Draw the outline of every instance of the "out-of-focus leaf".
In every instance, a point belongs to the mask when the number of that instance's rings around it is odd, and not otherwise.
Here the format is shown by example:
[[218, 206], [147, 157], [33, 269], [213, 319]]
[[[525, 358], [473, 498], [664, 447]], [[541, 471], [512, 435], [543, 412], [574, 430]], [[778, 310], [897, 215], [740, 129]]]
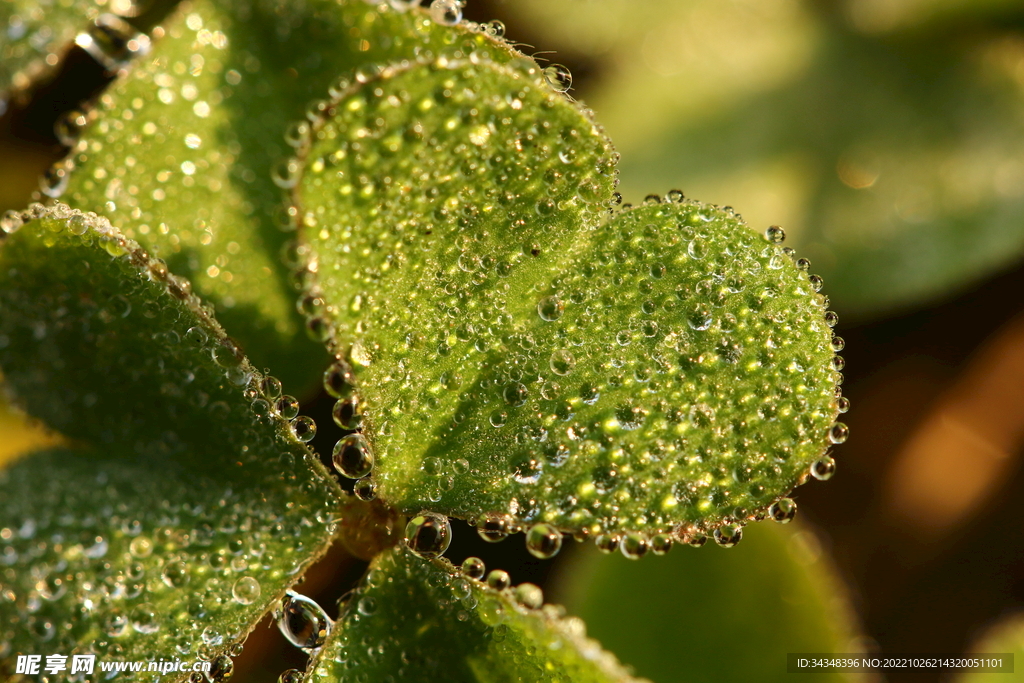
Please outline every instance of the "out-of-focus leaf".
[[[703, 200], [737, 205], [753, 225], [782, 224], [824, 279], [836, 308], [858, 315], [875, 315], [938, 297], [1012, 263], [1024, 253], [1024, 163], [1024, 90], [1019, 74], [1024, 51], [1019, 40], [1008, 34], [977, 33], [959, 40], [864, 35], [804, 4], [772, 0], [723, 4], [706, 0], [684, 3], [616, 3], [603, 12], [581, 13], [579, 5], [528, 2], [524, 5], [549, 37], [572, 35], [568, 43], [611, 65], [588, 99], [623, 154], [622, 178], [625, 197], [636, 199], [652, 187], [678, 186]], [[660, 13], [662, 20], [644, 27], [630, 15]]]
[[17, 457], [26, 454], [31, 451], [56, 445], [61, 442], [60, 437], [32, 421], [9, 406], [4, 400], [0, 397], [0, 468]]
[[[749, 529], [741, 545], [732, 550], [677, 548], [668, 555], [634, 563], [620, 556], [605, 556], [591, 550], [566, 566], [555, 588], [556, 597], [588, 624], [590, 632], [639, 674], [661, 683], [728, 683], [790, 681], [794, 675], [787, 673], [787, 652], [840, 653], [861, 651], [854, 640], [858, 631], [844, 589], [811, 532], [794, 525], [759, 524]], [[864, 680], [859, 674], [800, 674], [800, 678], [814, 683]]]
[[14, 654], [93, 652], [107, 659], [147, 660], [219, 656], [242, 639], [326, 545], [341, 492], [283, 418], [273, 412], [259, 390], [261, 379], [187, 286], [103, 219], [74, 212], [61, 205], [49, 211], [37, 206], [3, 227], [8, 234], [0, 247], [0, 362], [8, 388], [19, 405], [77, 442], [75, 448], [44, 451], [18, 461], [0, 474], [0, 666], [13, 668]]
[[212, 2], [201, 0], [190, 4], [167, 24], [166, 35], [155, 44], [151, 55], [101, 99], [95, 118], [71, 157], [75, 169], [65, 190], [60, 174], [54, 176], [55, 190], [74, 206], [103, 213], [178, 272], [190, 278], [199, 294], [216, 306], [218, 317], [229, 327], [259, 368], [270, 364], [295, 394], [317, 381], [328, 363], [321, 344], [311, 342], [302, 328], [287, 250], [290, 221], [281, 187], [290, 184], [287, 159], [294, 152], [308, 109], [328, 96], [340, 76], [351, 80], [357, 67], [443, 52], [465, 56], [473, 52], [511, 55], [507, 47], [482, 33], [434, 24], [423, 11], [400, 12], [354, 0], [295, 2]]
[[[315, 132], [297, 197], [311, 251], [313, 290], [337, 330], [335, 343], [355, 368], [365, 438], [376, 462], [372, 473], [382, 499], [409, 513], [424, 508], [478, 520], [499, 516], [596, 534], [669, 533], [684, 524], [708, 531], [725, 522], [743, 522], [789, 491], [824, 452], [836, 413], [830, 334], [821, 297], [791, 258], [728, 212], [691, 202], [655, 204], [621, 212], [600, 226], [610, 186], [612, 151], [589, 119], [532, 72], [482, 63], [444, 62], [393, 69], [346, 94]], [[361, 477], [370, 463], [341, 443], [339, 459]]]
[[312, 683], [330, 683], [363, 676], [368, 681], [444, 681], [454, 683], [552, 682], [556, 683], [627, 682], [634, 681], [610, 654], [602, 650], [598, 643], [586, 637], [582, 621], [565, 617], [562, 609], [543, 605], [541, 589], [530, 584], [498, 591], [464, 575], [445, 560], [423, 560], [402, 546], [377, 557], [361, 586], [348, 600], [332, 634], [311, 664], [308, 680]]
[[979, 655], [985, 659], [1000, 659], [999, 655], [1013, 655], [1013, 673], [998, 673], [977, 671], [963, 672], [955, 679], [957, 683], [1005, 683], [1024, 681], [1024, 671], [1021, 666], [1024, 661], [1024, 615], [1018, 613], [1006, 617], [996, 624], [973, 645], [968, 657], [972, 654]]

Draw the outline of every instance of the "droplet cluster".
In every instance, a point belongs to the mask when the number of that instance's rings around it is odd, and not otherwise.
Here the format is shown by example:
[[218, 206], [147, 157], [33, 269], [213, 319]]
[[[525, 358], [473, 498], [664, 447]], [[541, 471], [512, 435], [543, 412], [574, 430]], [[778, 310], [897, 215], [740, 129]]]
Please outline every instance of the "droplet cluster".
[[[345, 602], [335, 630], [316, 658], [307, 680], [312, 683], [352, 679], [361, 676], [369, 680], [408, 681], [439, 680], [475, 680], [480, 675], [512, 680], [543, 680], [558, 683], [585, 680], [636, 682], [597, 642], [587, 638], [582, 620], [565, 616], [564, 608], [544, 604], [543, 590], [529, 582], [512, 587], [505, 572], [492, 571], [484, 583], [486, 568], [478, 558], [468, 558], [459, 570], [443, 560], [425, 561], [406, 549], [397, 548], [375, 559], [360, 588]], [[490, 579], [500, 573], [505, 581]]]
[[364, 3], [321, 0], [299, 5], [284, 3], [220, 3], [198, 0], [178, 12], [150, 53], [100, 98], [93, 112], [77, 113], [59, 126], [64, 141], [72, 148], [70, 155], [48, 173], [41, 190], [49, 197], [59, 197], [76, 207], [106, 215], [178, 273], [190, 278], [199, 294], [216, 305], [221, 321], [243, 341], [257, 366], [272, 365], [284, 378], [308, 378], [326, 362], [319, 343], [328, 332], [317, 318], [304, 331], [301, 314], [316, 312], [315, 297], [296, 313], [293, 305], [292, 270], [303, 265], [302, 250], [290, 241], [296, 218], [281, 201], [297, 167], [291, 157], [311, 117], [316, 117], [338, 77], [380, 62], [420, 58], [449, 50], [493, 54], [495, 58], [510, 59], [515, 53], [493, 34], [462, 22], [457, 28], [433, 22], [433, 8], [408, 11], [413, 3], [396, 1], [371, 8]]
[[77, 442], [74, 448], [52, 450], [27, 457], [0, 472], [0, 658], [11, 652], [89, 652], [121, 659], [205, 658], [227, 673], [231, 650], [267, 610], [277, 592], [321, 550], [332, 532], [329, 510], [340, 502], [340, 492], [283, 418], [267, 408], [280, 383], [255, 371], [182, 280], [101, 218], [59, 205], [48, 209], [36, 204], [23, 214], [4, 216], [0, 270], [0, 366], [15, 402]]
[[[493, 541], [519, 529], [568, 531], [637, 558], [660, 536], [659, 547], [710, 537], [732, 546], [734, 534], [714, 531], [766, 515], [769, 507], [808, 475], [828, 444], [846, 440], [846, 426], [833, 422], [840, 409], [835, 315], [807, 272], [809, 264], [781, 246], [785, 232], [776, 226], [756, 235], [733, 211], [688, 201], [678, 192], [608, 213], [616, 159], [593, 124], [530, 62], [499, 66], [479, 56], [372, 70], [347, 85], [304, 134], [295, 191], [297, 224], [308, 247], [307, 296], [320, 299], [333, 350], [348, 362], [360, 388], [361, 435], [350, 439], [339, 469], [374, 478], [378, 495], [408, 511], [425, 509], [472, 518]], [[538, 530], [530, 550], [547, 554]]]

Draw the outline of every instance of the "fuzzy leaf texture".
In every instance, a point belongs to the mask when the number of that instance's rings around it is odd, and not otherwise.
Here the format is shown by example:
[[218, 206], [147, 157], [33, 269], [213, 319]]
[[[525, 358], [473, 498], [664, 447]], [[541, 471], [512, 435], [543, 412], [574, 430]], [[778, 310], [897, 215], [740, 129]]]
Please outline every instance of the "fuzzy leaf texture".
[[390, 67], [343, 92], [299, 151], [306, 167], [294, 195], [309, 262], [308, 297], [330, 323], [334, 351], [351, 362], [368, 457], [340, 449], [354, 477], [371, 472], [382, 499], [408, 513], [425, 508], [481, 522], [545, 523], [566, 531], [598, 534], [700, 532], [753, 518], [803, 479], [830, 442], [845, 439], [845, 427], [833, 423], [837, 413], [829, 316], [815, 284], [778, 245], [749, 230], [732, 212], [680, 199], [607, 213], [614, 181], [614, 151], [587, 113], [561, 95], [530, 61], [501, 66], [479, 57], [463, 60], [442, 58], [418, 65]]
[[284, 161], [301, 138], [307, 109], [313, 113], [340, 76], [351, 80], [356, 68], [448, 50], [466, 54], [479, 50], [508, 60], [511, 49], [483, 34], [435, 24], [421, 11], [400, 13], [353, 0], [346, 2], [210, 2], [202, 0], [181, 8], [149, 55], [103, 97], [64, 168], [51, 175], [52, 185], [45, 190], [80, 209], [100, 212], [194, 283], [197, 293], [216, 306], [218, 315], [259, 367], [270, 365], [293, 394], [301, 395], [315, 384], [328, 362], [321, 345], [308, 339], [298, 312], [291, 268], [296, 265], [285, 230], [292, 224], [283, 202], [290, 172]]
[[311, 663], [308, 679], [313, 683], [335, 683], [356, 676], [368, 680], [414, 681], [443, 680], [455, 683], [535, 683], [637, 683], [600, 644], [586, 638], [582, 621], [565, 617], [561, 609], [543, 605], [541, 589], [530, 584], [496, 590], [458, 571], [445, 560], [424, 560], [401, 546], [376, 558], [359, 589], [351, 596], [326, 644]]
[[45, 450], [21, 459], [0, 472], [0, 670], [12, 669], [15, 652], [92, 652], [110, 659], [217, 658], [242, 639], [310, 563], [325, 550], [342, 493], [283, 418], [274, 413], [259, 388], [263, 381], [181, 279], [102, 219], [58, 207], [48, 210], [37, 206], [3, 225], [8, 234], [0, 249], [0, 367], [16, 403], [74, 442], [70, 448]]

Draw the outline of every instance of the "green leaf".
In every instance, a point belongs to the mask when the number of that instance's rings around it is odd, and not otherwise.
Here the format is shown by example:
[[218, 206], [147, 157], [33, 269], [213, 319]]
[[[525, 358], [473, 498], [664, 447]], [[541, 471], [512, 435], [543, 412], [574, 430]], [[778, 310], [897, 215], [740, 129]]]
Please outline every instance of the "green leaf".
[[39, 2], [35, 0], [5, 0], [0, 3], [0, 61], [0, 114], [5, 109], [6, 95], [12, 90], [26, 89], [33, 80], [56, 64], [57, 60], [72, 43], [76, 35], [87, 26], [88, 21], [97, 17], [102, 10], [101, 3], [94, 0], [74, 0], [70, 2]]
[[358, 67], [447, 50], [459, 55], [476, 51], [511, 56], [509, 48], [485, 35], [431, 23], [424, 10], [402, 13], [357, 2], [314, 1], [305, 3], [194, 2], [167, 24], [166, 35], [156, 43], [151, 55], [101, 99], [93, 122], [70, 159], [75, 169], [66, 188], [55, 188], [74, 207], [102, 212], [193, 283], [198, 293], [216, 306], [219, 318], [231, 329], [259, 368], [270, 364], [295, 394], [317, 382], [328, 361], [321, 344], [312, 342], [303, 330], [291, 270], [296, 264], [288, 246], [289, 216], [284, 201], [285, 170], [308, 109], [327, 96], [339, 77], [348, 77]]
[[[513, 589], [495, 590], [455, 569], [445, 560], [426, 561], [401, 546], [376, 558], [361, 587], [350, 597], [328, 641], [311, 664], [308, 680], [314, 683], [328, 683], [360, 676], [368, 680], [445, 680], [453, 683], [570, 682], [634, 681], [609, 653], [602, 651], [599, 644], [585, 637], [582, 621], [564, 617], [563, 609], [541, 605], [544, 599], [539, 588], [528, 583]], [[499, 571], [507, 585], [508, 575]]]
[[[310, 247], [311, 296], [322, 299], [335, 330], [335, 352], [347, 355], [354, 368], [364, 436], [375, 460], [373, 475], [382, 499], [408, 513], [428, 509], [479, 521], [505, 515], [517, 523], [545, 522], [566, 530], [603, 534], [672, 532], [682, 525], [704, 532], [753, 517], [801, 481], [833, 435], [836, 442], [845, 439], [845, 426], [833, 426], [836, 410], [830, 334], [822, 298], [807, 275], [777, 245], [752, 232], [732, 212], [681, 200], [624, 210], [604, 221], [613, 178], [614, 152], [585, 113], [550, 88], [531, 63], [509, 66], [441, 59], [429, 64], [390, 69], [343, 94], [325, 122], [315, 128], [297, 198]], [[370, 461], [345, 446], [336, 451], [343, 472], [362, 477]]]
[[552, 44], [569, 34], [571, 46], [617, 66], [586, 96], [622, 153], [622, 190], [627, 199], [642, 197], [652, 183], [680, 187], [693, 196], [738, 206], [753, 225], [782, 224], [825, 281], [834, 304], [847, 315], [879, 315], [945, 296], [1024, 257], [1024, 168], [1018, 163], [1024, 153], [1024, 86], [1015, 73], [1020, 57], [1011, 31], [968, 27], [963, 10], [993, 11], [1001, 2], [924, 1], [920, 2], [850, 1], [850, 11], [879, 26], [890, 20], [911, 24], [948, 10], [953, 17], [946, 26], [917, 27], [918, 35], [866, 35], [812, 4], [761, 3], [754, 9], [702, 0], [691, 2], [611, 3], [594, 12], [542, 0], [529, 0], [524, 9]]
[[0, 362], [9, 392], [31, 413], [79, 443], [75, 448], [48, 450], [17, 461], [0, 474], [0, 650], [4, 664], [15, 653], [92, 651], [107, 658], [141, 659], [213, 657], [239, 642], [327, 545], [342, 493], [284, 419], [272, 411], [259, 389], [262, 380], [188, 288], [188, 282], [174, 276], [102, 218], [71, 211], [62, 205], [48, 211], [37, 205], [16, 221], [7, 220], [0, 258]]
[[[750, 681], [790, 681], [785, 659], [788, 652], [840, 653], [857, 652], [855, 619], [844, 588], [811, 532], [794, 525], [759, 524], [749, 530], [742, 545], [733, 550], [678, 548], [668, 555], [636, 563], [619, 556], [605, 556], [590, 550], [566, 566], [554, 591], [588, 625], [590, 633], [642, 675], [660, 683], [720, 683]], [[862, 680], [859, 675], [824, 673], [801, 675], [810, 682]]]

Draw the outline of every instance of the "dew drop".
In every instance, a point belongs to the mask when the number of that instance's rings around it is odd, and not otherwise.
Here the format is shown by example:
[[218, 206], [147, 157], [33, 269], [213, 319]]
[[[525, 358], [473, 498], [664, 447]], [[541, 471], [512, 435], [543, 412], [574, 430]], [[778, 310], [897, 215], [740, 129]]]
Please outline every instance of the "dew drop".
[[838, 323], [838, 314], [833, 311], [827, 311], [824, 316], [825, 323], [830, 327], [835, 327]]
[[351, 479], [360, 479], [370, 474], [374, 464], [374, 456], [367, 440], [362, 434], [350, 434], [339, 440], [336, 444], [333, 451], [333, 464], [340, 474]]
[[451, 527], [448, 518], [436, 513], [424, 512], [410, 519], [406, 527], [405, 534], [405, 541], [412, 551], [424, 558], [434, 558], [443, 555], [448, 548], [451, 540]]
[[469, 578], [477, 580], [481, 580], [485, 575], [486, 569], [484, 561], [476, 557], [467, 557], [461, 565], [462, 573]]
[[639, 559], [645, 555], [649, 548], [649, 542], [647, 538], [640, 534], [636, 533], [627, 533], [621, 540], [619, 544], [620, 551], [625, 558], [634, 560]]
[[836, 398], [835, 405], [837, 412], [842, 414], [847, 412], [850, 408], [850, 401], [846, 398], [841, 396]]
[[771, 226], [765, 230], [765, 238], [770, 242], [774, 244], [781, 244], [785, 239], [785, 231], [779, 226]]
[[498, 591], [503, 591], [509, 588], [511, 584], [511, 579], [509, 575], [506, 571], [496, 569], [491, 571], [487, 576], [486, 583], [492, 589]]
[[429, 10], [431, 19], [438, 24], [449, 26], [453, 26], [459, 23], [462, 19], [461, 1], [457, 0], [432, 0]]
[[499, 516], [488, 516], [478, 525], [478, 533], [483, 540], [492, 543], [496, 543], [505, 539], [511, 532], [511, 522], [507, 517]]
[[279, 674], [278, 683], [303, 683], [305, 678], [304, 672], [297, 669], [289, 669]]
[[301, 416], [296, 418], [291, 422], [290, 427], [293, 434], [300, 442], [307, 443], [315, 437], [317, 429], [314, 420], [307, 416]]
[[332, 416], [336, 424], [343, 429], [348, 430], [356, 430], [360, 428], [363, 416], [359, 399], [355, 395], [346, 399], [337, 401], [334, 406], [332, 412]]
[[607, 554], [613, 553], [619, 547], [619, 541], [613, 536], [609, 534], [600, 534], [595, 539], [595, 545], [600, 552]]
[[545, 79], [551, 88], [557, 92], [564, 93], [568, 91], [572, 85], [572, 74], [568, 68], [559, 64], [552, 64], [544, 69], [544, 75]]
[[810, 471], [813, 477], [821, 481], [827, 481], [834, 475], [836, 467], [835, 459], [828, 455], [825, 455], [813, 464]]
[[769, 516], [775, 521], [782, 524], [787, 524], [794, 519], [797, 511], [797, 504], [790, 498], [783, 498], [773, 503], [769, 508]]
[[654, 555], [664, 555], [671, 550], [673, 543], [671, 537], [666, 534], [658, 534], [652, 539], [650, 549]]
[[836, 422], [831, 427], [829, 433], [829, 440], [834, 444], [842, 444], [848, 439], [849, 433], [849, 428], [844, 423]]
[[377, 487], [374, 481], [369, 477], [364, 477], [356, 482], [353, 489], [354, 495], [359, 499], [367, 503], [377, 498]]
[[354, 391], [356, 383], [352, 368], [346, 363], [342, 361], [338, 361], [325, 371], [323, 378], [323, 385], [328, 394], [336, 398], [344, 398], [349, 396]]
[[503, 394], [505, 400], [508, 404], [516, 407], [523, 406], [526, 402], [528, 391], [525, 385], [518, 382], [514, 382], [505, 387]]
[[544, 597], [542, 589], [536, 585], [531, 583], [523, 583], [516, 587], [513, 595], [515, 599], [519, 604], [528, 609], [535, 610], [541, 609], [544, 604]]
[[220, 655], [215, 658], [207, 675], [212, 683], [222, 683], [228, 680], [233, 675], [234, 669], [234, 661], [227, 655]]
[[562, 546], [562, 533], [550, 524], [535, 524], [528, 531], [526, 537], [526, 548], [534, 556], [540, 559], [549, 559], [557, 555]]
[[239, 579], [235, 582], [232, 588], [232, 596], [234, 601], [242, 605], [251, 605], [260, 597], [261, 591], [261, 587], [259, 581], [252, 577], [245, 576]]
[[542, 320], [549, 322], [555, 321], [562, 317], [564, 310], [564, 303], [556, 296], [550, 296], [542, 299], [537, 305], [537, 311]]
[[281, 417], [290, 420], [296, 417], [299, 413], [300, 405], [298, 401], [295, 397], [289, 395], [285, 395], [278, 399], [275, 405], [275, 409]]
[[700, 534], [688, 534], [685, 538], [685, 543], [692, 547], [701, 547], [705, 545], [707, 541], [707, 536]]
[[719, 546], [729, 548], [733, 547], [739, 543], [742, 538], [742, 525], [732, 524], [734, 525], [725, 525], [714, 530], [714, 539]]
[[282, 394], [282, 389], [283, 389], [281, 381], [276, 378], [271, 376], [266, 376], [261, 382], [260, 386], [261, 392], [265, 398], [272, 400], [279, 398]]
[[278, 628], [288, 641], [297, 647], [304, 649], [315, 649], [323, 645], [333, 625], [323, 608], [310, 598], [288, 591], [282, 602], [281, 609], [277, 619]]
[[573, 369], [576, 363], [575, 357], [568, 350], [555, 350], [550, 356], [549, 365], [551, 371], [557, 375], [562, 376], [568, 375]]

